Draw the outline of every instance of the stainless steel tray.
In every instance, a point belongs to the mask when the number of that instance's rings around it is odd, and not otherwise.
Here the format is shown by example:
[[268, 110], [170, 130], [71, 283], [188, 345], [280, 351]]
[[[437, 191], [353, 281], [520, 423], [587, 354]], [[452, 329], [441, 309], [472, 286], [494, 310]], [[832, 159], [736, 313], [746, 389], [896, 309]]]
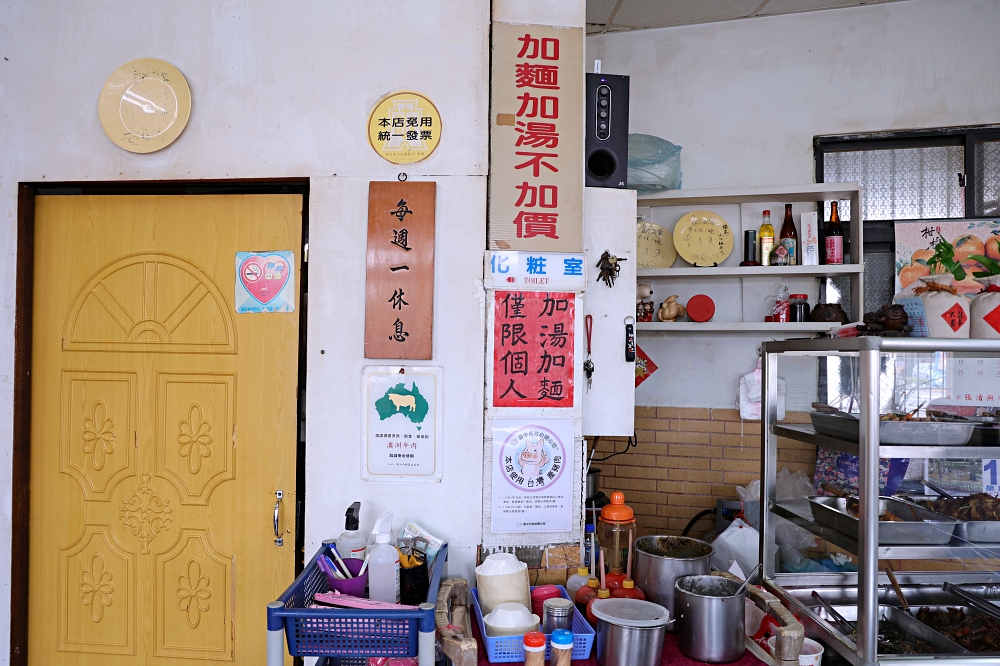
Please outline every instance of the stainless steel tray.
[[[928, 608], [934, 611], [945, 611], [949, 609], [962, 609], [966, 614], [971, 616], [982, 615], [977, 609], [966, 606], [952, 604], [946, 605], [913, 605], [911, 608], [915, 618], [921, 608]], [[969, 654], [980, 656], [1000, 656], [1000, 652], [982, 652], [969, 650], [958, 644]], [[928, 624], [920, 622], [941, 635], [947, 640], [957, 643], [942, 632]]]
[[[957, 654], [968, 653], [965, 649], [947, 637], [898, 608], [893, 606], [879, 605], [878, 610], [879, 620], [891, 622], [910, 635], [925, 640], [933, 646], [937, 653], [948, 654]], [[833, 606], [846, 620], [852, 623], [856, 621], [857, 606]], [[835, 627], [837, 627], [833, 620], [822, 607], [814, 607], [810, 609], [817, 615]], [[847, 637], [850, 641], [855, 642], [852, 637]]]
[[[879, 521], [879, 545], [945, 545], [951, 541], [959, 521], [928, 510], [915, 504], [894, 498], [880, 497], [879, 502], [879, 510], [880, 514], [888, 510], [906, 522]], [[858, 518], [847, 511], [847, 498], [818, 496], [808, 497], [816, 521], [857, 539], [859, 523]]]
[[[891, 445], [947, 445], [958, 446], [968, 444], [976, 427], [975, 423], [923, 421], [880, 421], [879, 434], [880, 444]], [[860, 424], [859, 420], [850, 415], [810, 412], [811, 422], [818, 433], [843, 439], [858, 441]]]
[[[954, 534], [957, 539], [979, 545], [995, 545], [1000, 544], [1000, 520], [992, 521], [966, 521], [958, 519]], [[919, 502], [934, 498], [934, 496], [907, 496], [907, 500], [924, 508]]]

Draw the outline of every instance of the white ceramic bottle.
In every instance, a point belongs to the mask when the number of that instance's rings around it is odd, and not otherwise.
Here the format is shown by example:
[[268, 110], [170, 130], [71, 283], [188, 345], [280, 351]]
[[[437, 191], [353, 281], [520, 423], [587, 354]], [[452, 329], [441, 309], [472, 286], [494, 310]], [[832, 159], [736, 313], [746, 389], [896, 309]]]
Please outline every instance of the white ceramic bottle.
[[982, 278], [976, 278], [976, 281], [983, 285], [986, 290], [975, 297], [970, 306], [970, 312], [971, 324], [970, 337], [977, 339], [1000, 339], [1000, 274]]

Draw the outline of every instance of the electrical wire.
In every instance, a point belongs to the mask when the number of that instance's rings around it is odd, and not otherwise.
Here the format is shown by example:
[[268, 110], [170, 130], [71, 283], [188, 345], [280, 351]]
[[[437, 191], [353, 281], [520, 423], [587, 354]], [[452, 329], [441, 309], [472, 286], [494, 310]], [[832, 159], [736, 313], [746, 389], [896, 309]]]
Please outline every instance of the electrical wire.
[[[592, 458], [592, 462], [604, 462], [615, 456], [623, 454], [627, 452], [631, 449], [637, 447], [637, 438], [634, 432], [632, 437], [631, 435], [627, 440], [626, 447], [621, 451], [615, 451], [605, 457], [599, 458]], [[600, 436], [595, 436], [593, 443], [593, 448], [595, 451], [600, 439]]]

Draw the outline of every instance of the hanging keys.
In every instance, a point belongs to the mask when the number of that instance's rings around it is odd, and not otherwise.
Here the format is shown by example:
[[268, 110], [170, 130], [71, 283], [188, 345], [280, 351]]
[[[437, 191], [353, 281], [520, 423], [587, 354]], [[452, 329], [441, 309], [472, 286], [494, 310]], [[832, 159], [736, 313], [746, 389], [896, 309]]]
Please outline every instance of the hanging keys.
[[594, 370], [594, 365], [591, 358], [591, 344], [593, 321], [592, 316], [588, 314], [585, 317], [585, 322], [587, 341], [587, 356], [583, 367], [587, 381], [587, 390], [589, 393], [592, 383], [592, 377]]
[[636, 355], [636, 348], [634, 327], [635, 319], [634, 317], [629, 316], [625, 318], [625, 358], [626, 362], [634, 362]]

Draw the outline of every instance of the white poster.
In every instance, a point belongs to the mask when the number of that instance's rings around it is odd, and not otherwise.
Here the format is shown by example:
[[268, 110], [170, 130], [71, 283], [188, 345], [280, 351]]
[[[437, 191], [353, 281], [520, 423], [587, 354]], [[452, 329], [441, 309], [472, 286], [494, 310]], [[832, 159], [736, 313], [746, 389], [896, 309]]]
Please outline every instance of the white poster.
[[440, 481], [442, 477], [442, 413], [441, 404], [443, 369], [438, 367], [366, 366], [363, 370], [363, 392], [365, 416], [363, 426], [362, 479], [375, 481], [404, 479], [414, 481]]
[[498, 418], [493, 420], [493, 444], [491, 530], [495, 532], [549, 532], [570, 531], [574, 493], [580, 492], [573, 478], [573, 418]]

